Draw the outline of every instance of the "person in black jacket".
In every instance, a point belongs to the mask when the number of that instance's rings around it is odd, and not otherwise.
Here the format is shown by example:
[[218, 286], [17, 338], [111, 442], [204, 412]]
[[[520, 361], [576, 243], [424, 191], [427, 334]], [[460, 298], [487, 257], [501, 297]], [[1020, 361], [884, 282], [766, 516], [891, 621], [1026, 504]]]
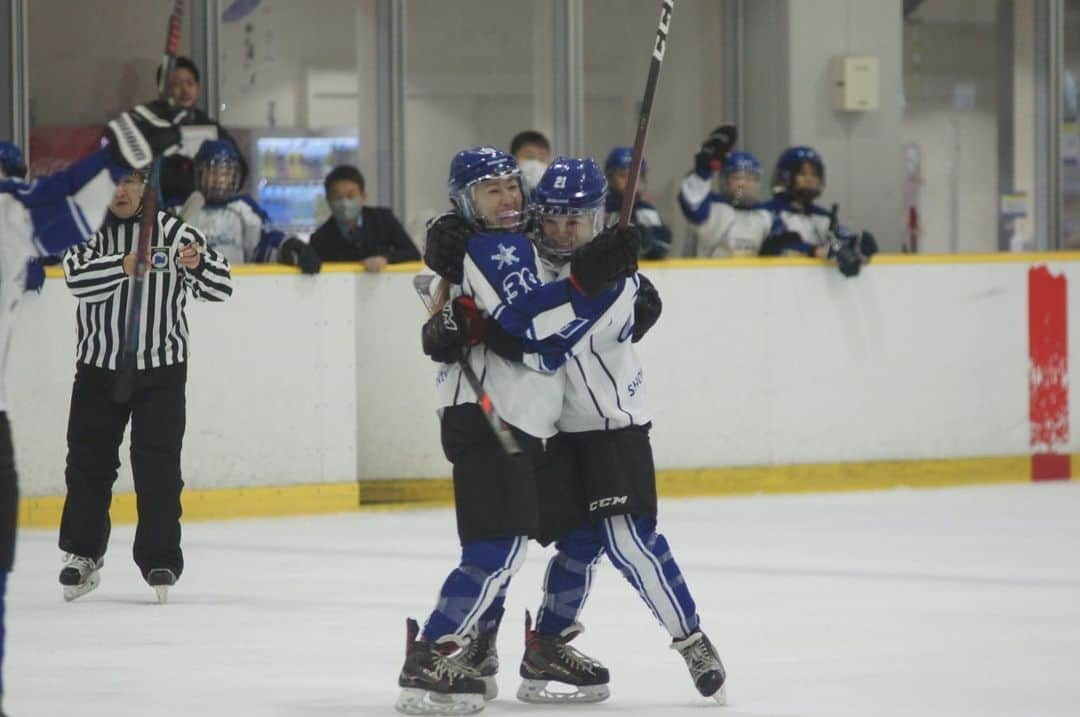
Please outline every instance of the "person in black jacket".
[[364, 177], [354, 166], [342, 165], [333, 169], [324, 180], [326, 198], [333, 215], [311, 235], [310, 243], [323, 262], [363, 262], [367, 272], [380, 272], [387, 264], [420, 260], [419, 252], [390, 208], [365, 206], [366, 195]]
[[[174, 105], [187, 111], [181, 125], [212, 127], [216, 129], [216, 139], [230, 141], [236, 148], [241, 147], [226, 130], [203, 110], [195, 107], [199, 94], [200, 73], [197, 67], [190, 58], [181, 56], [176, 58], [169, 82], [170, 97]], [[165, 207], [174, 207], [184, 204], [195, 189], [194, 157], [175, 154], [163, 160], [161, 187]], [[244, 187], [248, 174], [248, 164], [240, 152], [240, 187]], [[197, 148], [183, 150], [194, 152]], [[158, 79], [162, 70], [159, 66]]]

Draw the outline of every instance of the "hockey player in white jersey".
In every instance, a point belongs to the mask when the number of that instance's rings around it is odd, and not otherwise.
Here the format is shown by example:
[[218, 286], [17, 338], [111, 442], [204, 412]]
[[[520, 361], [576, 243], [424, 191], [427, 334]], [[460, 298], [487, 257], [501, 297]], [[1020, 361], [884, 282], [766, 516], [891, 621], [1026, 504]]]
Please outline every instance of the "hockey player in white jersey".
[[[28, 262], [35, 258], [59, 253], [86, 240], [103, 220], [118, 181], [135, 169], [145, 169], [155, 154], [171, 154], [179, 149], [180, 135], [174, 124], [184, 116], [160, 103], [137, 107], [109, 122], [106, 129], [109, 145], [56, 174], [30, 182], [13, 175], [24, 174], [24, 169], [6, 161], [0, 176], [0, 669], [3, 661], [3, 606], [7, 575], [13, 566], [18, 500], [17, 482], [10, 426], [7, 416], [6, 366], [17, 307], [26, 287]], [[0, 678], [0, 709], [2, 713], [3, 684]]]
[[[635, 299], [641, 279], [636, 273], [615, 283], [611, 291], [617, 295], [602, 312], [573, 331], [561, 331], [534, 347], [549, 356], [561, 354], [545, 344], [559, 344], [562, 355], [568, 357], [566, 391], [557, 427], [568, 440], [575, 472], [564, 475], [562, 510], [558, 511], [560, 526], [570, 531], [558, 542], [559, 550], [545, 575], [545, 591], [534, 632], [528, 629], [519, 695], [543, 696], [547, 685], [530, 673], [531, 653], [540, 649], [535, 635], [574, 634], [580, 610], [587, 596], [593, 566], [605, 552], [672, 637], [672, 646], [684, 658], [699, 692], [723, 702], [724, 669], [714, 647], [702, 631], [697, 608], [665, 537], [656, 531], [657, 505], [654, 463], [648, 436], [652, 420], [646, 404], [644, 372], [634, 349]], [[541, 253], [565, 272], [571, 256], [593, 241], [600, 227], [589, 215], [602, 209], [608, 185], [595, 162], [586, 158], [555, 160], [533, 194], [539, 218], [538, 240]], [[566, 589], [581, 583], [581, 572], [585, 572], [585, 591]]]
[[713, 191], [713, 173], [708, 163], [696, 162], [694, 171], [687, 175], [680, 188], [679, 204], [696, 238], [696, 256], [701, 257], [757, 256], [763, 243], [773, 229], [774, 221], [772, 214], [761, 206], [758, 195], [761, 173], [760, 163], [754, 155], [745, 151], [734, 151], [726, 155], [719, 175], [720, 193]]
[[181, 212], [185, 221], [200, 230], [206, 237], [209, 246], [224, 256], [231, 265], [246, 263], [279, 263], [298, 266], [304, 274], [317, 274], [321, 269], [321, 260], [313, 247], [295, 237], [285, 238], [283, 233], [272, 228], [269, 217], [253, 199], [239, 191], [243, 171], [240, 154], [229, 140], [208, 140], [203, 143], [195, 157], [196, 191], [190, 196]]
[[[631, 272], [622, 278], [612, 278], [606, 291], [591, 294], [591, 312], [579, 311], [556, 333], [540, 341], [520, 326], [500, 319], [500, 325], [523, 339], [519, 348], [526, 364], [552, 368], [566, 362], [567, 383], [555, 442], [571, 459], [546, 473], [540, 488], [541, 534], [554, 541], [558, 550], [545, 572], [545, 592], [535, 630], [526, 622], [526, 650], [519, 670], [523, 680], [517, 696], [526, 702], [594, 702], [607, 697], [608, 671], [567, 644], [583, 631], [577, 620], [588, 593], [594, 568], [605, 549], [671, 633], [701, 693], [722, 698], [723, 668], [700, 628], [696, 609], [662, 536], [655, 532], [656, 497], [642, 372], [632, 346], [656, 319], [660, 311], [659, 298], [641, 276]], [[533, 195], [540, 225], [536, 234], [544, 283], [574, 274], [574, 259], [590, 250], [601, 227], [607, 184], [593, 160], [559, 158], [550, 166]], [[461, 345], [471, 333], [461, 320], [451, 330]]]
[[[443, 450], [453, 465], [458, 534], [462, 547], [461, 563], [444, 581], [437, 606], [421, 630], [414, 620], [407, 621], [408, 646], [398, 685], [403, 688], [396, 707], [405, 713], [472, 712], [483, 708], [483, 696], [492, 697], [498, 663], [495, 642], [508, 583], [523, 561], [529, 537], [545, 540], [540, 530], [539, 489], [551, 471], [561, 470], [555, 423], [562, 409], [565, 357], [535, 353], [531, 368], [496, 353], [490, 335], [485, 344], [465, 353], [522, 449], [520, 456], [507, 456], [494, 437], [456, 363], [441, 367], [437, 380], [442, 397], [441, 421]], [[610, 294], [603, 286], [636, 270], [637, 242], [624, 240], [614, 229], [590, 252], [578, 257], [565, 280], [542, 284], [544, 270], [530, 238], [521, 232], [527, 221], [520, 171], [511, 156], [489, 146], [459, 152], [451, 165], [450, 190], [455, 212], [433, 221], [424, 260], [454, 288], [439, 293], [444, 309], [424, 325], [425, 347], [430, 343], [429, 331], [443, 336], [471, 324], [481, 340], [486, 325], [497, 324], [502, 331], [541, 340], [594, 313]], [[608, 672], [575, 650], [573, 654], [595, 666], [593, 681], [605, 685]], [[463, 346], [456, 344], [457, 353], [439, 359], [456, 361]], [[433, 234], [443, 236], [445, 241], [432, 241]]]
[[765, 255], [774, 255], [788, 252], [835, 261], [841, 273], [848, 277], [856, 276], [862, 267], [879, 250], [873, 235], [865, 231], [857, 235], [838, 223], [836, 204], [830, 212], [814, 202], [825, 188], [826, 173], [822, 157], [812, 147], [794, 146], [785, 150], [777, 160], [772, 179], [773, 198], [764, 205], [778, 220], [761, 253]]

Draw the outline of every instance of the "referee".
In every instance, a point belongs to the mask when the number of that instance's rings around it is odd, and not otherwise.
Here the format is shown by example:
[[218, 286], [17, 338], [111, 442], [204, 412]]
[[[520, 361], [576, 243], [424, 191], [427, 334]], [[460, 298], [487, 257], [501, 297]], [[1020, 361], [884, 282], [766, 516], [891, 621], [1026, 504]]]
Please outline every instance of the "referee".
[[131, 458], [138, 515], [133, 554], [145, 580], [159, 590], [160, 599], [184, 570], [181, 543], [181, 448], [185, 425], [185, 393], [189, 337], [185, 306], [187, 296], [206, 301], [224, 301], [232, 292], [229, 262], [208, 246], [202, 233], [165, 212], [158, 212], [151, 241], [150, 266], [143, 295], [136, 379], [128, 402], [116, 403], [113, 389], [123, 349], [122, 335], [135, 268], [145, 177], [137, 172], [119, 181], [104, 226], [84, 244], [67, 251], [62, 262], [69, 290], [77, 297], [77, 361], [67, 432], [66, 494], [58, 546], [69, 555], [59, 577], [66, 600], [72, 600], [96, 588], [110, 532], [109, 508], [119, 465], [119, 449], [129, 417], [132, 425]]

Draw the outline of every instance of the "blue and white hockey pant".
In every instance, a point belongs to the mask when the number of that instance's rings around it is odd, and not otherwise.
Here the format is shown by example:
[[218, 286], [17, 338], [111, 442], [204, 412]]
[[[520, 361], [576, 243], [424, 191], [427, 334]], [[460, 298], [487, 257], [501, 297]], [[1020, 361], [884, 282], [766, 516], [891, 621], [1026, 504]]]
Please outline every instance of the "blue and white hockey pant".
[[673, 639], [681, 639], [698, 629], [700, 620], [692, 597], [665, 537], [656, 531], [656, 518], [644, 516], [616, 515], [605, 518], [595, 525], [578, 528], [556, 544], [558, 551], [549, 563], [544, 581], [544, 594], [537, 622], [537, 631], [542, 634], [557, 634], [577, 621], [591, 586], [595, 569], [601, 556], [605, 552]]

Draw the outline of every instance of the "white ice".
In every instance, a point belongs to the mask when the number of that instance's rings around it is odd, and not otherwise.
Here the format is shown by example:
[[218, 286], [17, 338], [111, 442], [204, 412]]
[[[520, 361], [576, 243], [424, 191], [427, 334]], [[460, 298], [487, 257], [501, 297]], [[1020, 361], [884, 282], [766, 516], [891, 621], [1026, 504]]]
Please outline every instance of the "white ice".
[[[535, 546], [512, 587], [500, 640], [502, 696], [487, 708], [489, 714], [687, 714], [875, 716], [897, 715], [1048, 716], [1080, 713], [1080, 485], [1070, 484], [664, 501], [659, 519], [729, 671], [729, 708], [698, 698], [683, 664], [641, 601], [609, 563], [601, 570], [583, 619], [588, 629], [579, 646], [605, 662], [612, 671], [612, 698], [600, 705], [545, 709], [515, 701], [524, 609], [535, 609], [547, 551]], [[185, 526], [186, 572], [162, 607], [130, 561], [131, 528], [116, 528], [98, 591], [67, 605], [56, 581], [61, 561], [52, 532], [22, 531], [11, 585], [5, 707], [13, 717], [164, 715], [392, 715], [407, 615], [424, 619], [457, 552], [452, 512], [446, 509], [194, 524]]]

